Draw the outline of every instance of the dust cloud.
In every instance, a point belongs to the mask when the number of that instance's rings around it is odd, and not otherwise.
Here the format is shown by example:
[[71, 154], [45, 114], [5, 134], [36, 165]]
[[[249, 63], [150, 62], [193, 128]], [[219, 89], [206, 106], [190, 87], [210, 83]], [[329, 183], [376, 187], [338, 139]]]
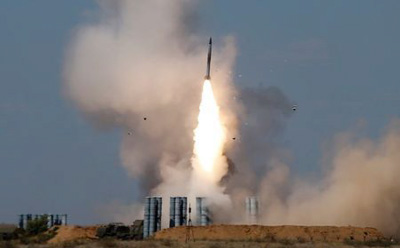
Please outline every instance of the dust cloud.
[[399, 235], [400, 215], [398, 211], [400, 204], [400, 181], [398, 177], [400, 170], [400, 120], [393, 120], [379, 140], [357, 137], [354, 132], [338, 134], [335, 138], [332, 146], [327, 152], [329, 156], [326, 162], [327, 170], [324, 177], [320, 181], [310, 182], [291, 177], [288, 165], [277, 163], [272, 166], [260, 185], [259, 194], [262, 198], [264, 222], [268, 224], [284, 224], [325, 225], [351, 225], [376, 227], [387, 235]]
[[[166, 201], [169, 196], [188, 195], [187, 179], [192, 172], [191, 161], [193, 153], [193, 131], [196, 127], [205, 66], [208, 37], [200, 35], [197, 26], [196, 1], [182, 0], [116, 0], [112, 1], [98, 1], [98, 8], [85, 23], [78, 26], [73, 32], [66, 53], [64, 67], [64, 93], [85, 116], [96, 126], [122, 129], [124, 134], [121, 144], [120, 153], [122, 163], [131, 177], [140, 182], [142, 195], [137, 201], [141, 203], [146, 194], [162, 195]], [[290, 153], [277, 141], [291, 114], [292, 104], [280, 90], [274, 87], [254, 89], [235, 89], [231, 79], [236, 53], [234, 38], [228, 36], [218, 38], [218, 47], [214, 49], [212, 78], [214, 94], [220, 108], [221, 120], [227, 131], [224, 153], [228, 158], [229, 173], [221, 182], [221, 187], [232, 201], [232, 205], [226, 208], [218, 207], [220, 222], [240, 223], [244, 221], [244, 196], [259, 195], [261, 205], [260, 224], [345, 225], [374, 226], [388, 234], [394, 234], [399, 232], [400, 182], [397, 178], [400, 172], [400, 123], [396, 119], [379, 140], [353, 138], [351, 134], [340, 134], [328, 152], [329, 157], [322, 166], [329, 168], [321, 179], [311, 182], [298, 177], [290, 171]], [[111, 214], [119, 221], [129, 216], [138, 216], [139, 206], [134, 203], [134, 207], [114, 206], [108, 208], [119, 210]], [[165, 204], [163, 216], [168, 216]]]
[[[95, 126], [113, 128], [122, 128], [124, 134], [120, 150], [121, 161], [130, 176], [140, 182], [142, 195], [138, 201], [142, 202], [144, 196], [150, 194], [167, 196], [188, 195], [188, 179], [191, 173], [191, 159], [193, 151], [193, 131], [196, 127], [204, 75], [209, 37], [198, 35], [196, 31], [196, 1], [180, 0], [167, 1], [161, 0], [119, 0], [117, 1], [97, 1], [99, 9], [92, 13], [86, 23], [79, 26], [73, 31], [71, 40], [67, 49], [64, 67], [64, 93]], [[213, 54], [212, 80], [219, 83], [214, 84], [214, 93], [218, 99], [224, 123], [234, 118], [233, 111], [229, 110], [234, 92], [229, 73], [232, 69], [236, 52], [233, 37], [218, 37], [218, 45]], [[168, 202], [165, 202], [164, 209], [168, 209]], [[211, 191], [206, 194], [211, 196], [215, 193]], [[193, 187], [201, 189], [200, 185]]]

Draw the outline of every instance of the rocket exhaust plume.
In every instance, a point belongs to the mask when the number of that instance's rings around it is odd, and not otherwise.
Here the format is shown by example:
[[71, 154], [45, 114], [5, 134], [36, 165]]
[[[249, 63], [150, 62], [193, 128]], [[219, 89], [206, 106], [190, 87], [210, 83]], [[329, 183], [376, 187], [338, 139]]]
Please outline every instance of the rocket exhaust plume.
[[[199, 109], [198, 124], [194, 131], [194, 146], [192, 162], [193, 171], [192, 178], [192, 187], [191, 191], [192, 197], [197, 196], [204, 196], [210, 198], [213, 204], [220, 205], [229, 201], [229, 197], [223, 194], [223, 190], [219, 183], [222, 177], [226, 174], [227, 168], [227, 160], [223, 153], [224, 146], [226, 139], [226, 129], [220, 117], [220, 110], [214, 94], [210, 79], [211, 52], [212, 50], [212, 40], [210, 37], [207, 60], [207, 70], [203, 87], [201, 101]], [[222, 198], [226, 202], [221, 202]]]
[[226, 157], [223, 154], [224, 145], [226, 140], [226, 129], [221, 120], [220, 115], [219, 107], [215, 98], [210, 80], [205, 80], [203, 86], [202, 96], [199, 109], [198, 124], [194, 131], [194, 147], [192, 161], [192, 169], [193, 167], [189, 196], [193, 202], [195, 197], [199, 196], [208, 198], [207, 204], [218, 208], [222, 208], [226, 209], [230, 204], [230, 197], [224, 193], [224, 188], [220, 184], [221, 178], [226, 174], [228, 166]]
[[[205, 55], [203, 37], [196, 35], [197, 12], [197, 1], [178, 0], [174, 1], [124, 0], [97, 1], [99, 8], [95, 19], [80, 24], [74, 32], [67, 48], [63, 71], [64, 81], [64, 93], [96, 127], [107, 128], [120, 128], [123, 134], [120, 149], [121, 164], [138, 184], [138, 194], [131, 202], [121, 203], [121, 207], [112, 206], [104, 213], [114, 220], [130, 223], [133, 215], [127, 209], [142, 209], [131, 206], [141, 202], [145, 195], [178, 196], [190, 196], [198, 193], [208, 197], [215, 192], [222, 192], [221, 188], [215, 191], [216, 183], [212, 183], [208, 190], [203, 186], [205, 177], [200, 177], [193, 169], [192, 161], [200, 161], [193, 157], [193, 131], [196, 127], [200, 100], [200, 93], [193, 97], [186, 97], [194, 92], [202, 92], [202, 86], [198, 79], [203, 77], [204, 55]], [[229, 72], [233, 69], [236, 51], [233, 37], [226, 37], [213, 58], [219, 69], [212, 76], [218, 84], [214, 86], [212, 97], [216, 96], [223, 111], [222, 120], [228, 125], [234, 118], [234, 112], [231, 106], [234, 90]], [[211, 173], [214, 182], [218, 177], [214, 172], [223, 170], [225, 161], [217, 156], [224, 164], [213, 163]], [[199, 179], [198, 184], [191, 182], [192, 178]], [[115, 220], [113, 216], [124, 216], [126, 211], [126, 218], [119, 217]], [[201, 189], [201, 193], [193, 189]]]
[[219, 170], [218, 166], [221, 162], [226, 164], [225, 158], [222, 156], [223, 148], [226, 137], [226, 132], [219, 115], [219, 108], [215, 99], [210, 80], [205, 80], [203, 87], [202, 98], [200, 106], [200, 111], [198, 117], [198, 125], [194, 131], [194, 139], [195, 143], [194, 148], [194, 153], [193, 166], [195, 170], [209, 180], [215, 183], [220, 180]]
[[[116, 221], [124, 221], [128, 223], [141, 216], [143, 196], [150, 194], [166, 197], [179, 195], [188, 197], [203, 196], [222, 210], [215, 216], [230, 215], [226, 222], [241, 222], [243, 197], [253, 194], [261, 196], [261, 224], [363, 225], [377, 227], [388, 234], [400, 234], [400, 182], [398, 178], [400, 171], [400, 120], [396, 121], [379, 141], [364, 139], [359, 141], [341, 140], [337, 148], [328, 153], [332, 158], [327, 161], [329, 172], [319, 181], [310, 183], [290, 174], [291, 154], [285, 147], [281, 147], [279, 137], [292, 110], [291, 103], [279, 89], [271, 87], [266, 89], [235, 89], [231, 78], [236, 51], [233, 37], [226, 37], [224, 44], [214, 54], [213, 60], [219, 67], [213, 74], [214, 86], [210, 83], [210, 61], [207, 65], [206, 80], [202, 86], [197, 81], [205, 75], [199, 70], [204, 64], [204, 49], [203, 38], [196, 35], [195, 30], [197, 1], [179, 0], [169, 1], [155, 0], [116, 0], [112, 1], [98, 0], [98, 17], [77, 26], [67, 47], [63, 71], [65, 94], [83, 114], [97, 126], [116, 127], [134, 131], [122, 137], [120, 152], [121, 163], [132, 178], [138, 181], [138, 195], [134, 203], [116, 201], [103, 213]], [[224, 153], [237, 164], [235, 172], [222, 187], [220, 182], [228, 170], [227, 159]], [[234, 132], [240, 133], [240, 142], [227, 142]], [[186, 96], [202, 91], [202, 98]], [[211, 43], [209, 53], [207, 60], [211, 61]], [[240, 101], [233, 100], [237, 95]]]
[[[200, 111], [198, 117], [198, 125], [194, 132], [194, 138], [195, 144], [194, 149], [195, 161], [195, 169], [199, 169], [204, 173], [208, 173], [211, 178], [215, 173], [215, 167], [218, 160], [222, 153], [223, 146], [225, 139], [225, 131], [219, 116], [219, 107], [216, 101], [211, 84], [210, 69], [211, 63], [212, 43], [212, 39], [210, 36], [207, 60], [207, 69], [205, 79], [203, 86], [202, 96], [200, 106]], [[196, 168], [197, 165], [200, 168]]]

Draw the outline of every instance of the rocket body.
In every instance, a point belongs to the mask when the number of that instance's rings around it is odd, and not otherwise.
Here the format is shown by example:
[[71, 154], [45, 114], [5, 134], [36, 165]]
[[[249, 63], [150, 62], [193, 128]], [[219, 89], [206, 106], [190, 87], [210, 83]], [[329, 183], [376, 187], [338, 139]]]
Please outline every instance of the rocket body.
[[210, 80], [211, 79], [210, 74], [211, 59], [212, 51], [212, 39], [210, 36], [209, 45], [207, 60], [207, 66], [205, 79], [208, 80]]

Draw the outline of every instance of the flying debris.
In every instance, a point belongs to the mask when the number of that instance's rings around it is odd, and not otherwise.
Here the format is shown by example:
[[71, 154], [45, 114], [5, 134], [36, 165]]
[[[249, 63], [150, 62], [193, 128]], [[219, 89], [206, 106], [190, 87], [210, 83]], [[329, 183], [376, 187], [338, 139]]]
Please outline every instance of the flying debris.
[[296, 111], [297, 109], [297, 105], [293, 105], [292, 108], [293, 111]]
[[145, 120], [147, 120], [147, 117], [142, 118]]
[[211, 59], [212, 49], [212, 39], [210, 36], [209, 45], [207, 60], [207, 67], [205, 79], [208, 80], [210, 80], [211, 79], [210, 74]]
[[236, 137], [231, 138], [234, 140], [236, 140]]
[[132, 135], [132, 132], [129, 132], [126, 134], [131, 135]]

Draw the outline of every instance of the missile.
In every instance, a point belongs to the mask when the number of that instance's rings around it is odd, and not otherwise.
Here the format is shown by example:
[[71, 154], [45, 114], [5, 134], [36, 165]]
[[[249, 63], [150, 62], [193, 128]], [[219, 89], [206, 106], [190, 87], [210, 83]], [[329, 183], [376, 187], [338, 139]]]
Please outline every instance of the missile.
[[211, 59], [212, 47], [212, 39], [210, 36], [209, 45], [207, 60], [207, 67], [205, 79], [208, 80], [210, 80], [211, 79], [210, 74]]

